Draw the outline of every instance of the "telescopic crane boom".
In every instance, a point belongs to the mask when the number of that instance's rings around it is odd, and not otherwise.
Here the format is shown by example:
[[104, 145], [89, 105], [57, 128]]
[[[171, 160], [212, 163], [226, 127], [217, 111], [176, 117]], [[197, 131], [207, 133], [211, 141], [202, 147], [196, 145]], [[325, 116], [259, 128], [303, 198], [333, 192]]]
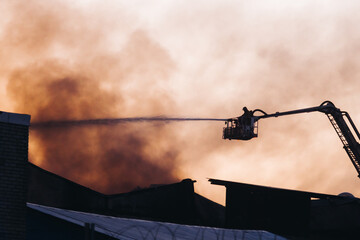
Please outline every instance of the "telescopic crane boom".
[[[360, 139], [360, 135], [349, 114], [335, 107], [333, 103], [329, 101], [325, 101], [319, 106], [295, 110], [283, 112], [277, 112], [272, 114], [268, 114], [260, 109], [256, 109], [250, 112], [246, 107], [243, 108], [244, 114], [238, 117], [229, 119], [225, 122], [226, 126], [223, 130], [223, 139], [249, 140], [258, 136], [258, 128], [257, 124], [260, 119], [303, 113], [316, 112], [322, 112], [326, 114], [340, 139], [344, 148], [356, 170], [360, 179], [360, 145], [354, 136], [350, 128], [345, 120], [345, 117], [347, 119], [358, 140]], [[262, 115], [253, 115], [258, 112]]]

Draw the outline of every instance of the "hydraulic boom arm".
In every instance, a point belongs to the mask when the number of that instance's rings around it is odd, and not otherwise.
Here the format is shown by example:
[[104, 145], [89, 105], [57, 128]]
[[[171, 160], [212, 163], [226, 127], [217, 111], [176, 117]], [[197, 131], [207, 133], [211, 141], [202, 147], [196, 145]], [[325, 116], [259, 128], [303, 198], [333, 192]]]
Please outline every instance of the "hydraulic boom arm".
[[[295, 114], [313, 112], [318, 111], [326, 114], [340, 139], [346, 152], [348, 155], [358, 174], [359, 179], [360, 177], [360, 147], [350, 128], [344, 118], [348, 120], [352, 129], [355, 133], [358, 140], [360, 139], [360, 135], [349, 114], [335, 107], [333, 103], [329, 101], [325, 101], [319, 106], [284, 112], [278, 112], [271, 114], [269, 114], [259, 109], [250, 112], [246, 107], [243, 108], [244, 114], [236, 118], [229, 119], [225, 122], [227, 126], [223, 129], [223, 138], [226, 139], [249, 140], [254, 137], [257, 137], [257, 121], [264, 118], [276, 117]], [[254, 116], [255, 112], [260, 112], [262, 115]]]

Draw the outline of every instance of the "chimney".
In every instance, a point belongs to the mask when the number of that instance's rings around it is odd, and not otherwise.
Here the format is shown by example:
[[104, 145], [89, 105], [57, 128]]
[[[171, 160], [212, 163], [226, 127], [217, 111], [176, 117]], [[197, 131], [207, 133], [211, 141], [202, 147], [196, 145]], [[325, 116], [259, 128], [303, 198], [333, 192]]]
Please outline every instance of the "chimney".
[[26, 208], [27, 186], [27, 174], [28, 152], [28, 142], [30, 119], [29, 115], [10, 113], [4, 112], [0, 112], [0, 240], [10, 239], [15, 240], [24, 240], [26, 237]]

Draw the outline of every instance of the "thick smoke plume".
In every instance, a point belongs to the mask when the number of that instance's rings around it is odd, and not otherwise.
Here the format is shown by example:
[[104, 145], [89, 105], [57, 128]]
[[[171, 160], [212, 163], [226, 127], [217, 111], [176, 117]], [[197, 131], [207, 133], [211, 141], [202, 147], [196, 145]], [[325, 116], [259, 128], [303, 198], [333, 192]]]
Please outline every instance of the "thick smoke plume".
[[[82, 1], [75, 4], [69, 1], [16, 1], [1, 1], [0, 38], [0, 81], [5, 87], [0, 90], [9, 97], [2, 100], [3, 110], [31, 113], [33, 122], [63, 122], [94, 119], [129, 118], [144, 116], [183, 116], [227, 118], [241, 115], [244, 106], [251, 110], [259, 108], [267, 112], [285, 111], [316, 106], [328, 99], [342, 110], [348, 111], [356, 125], [360, 125], [359, 98], [360, 57], [359, 3], [355, 1], [248, 1], [193, 1], [190, 5], [180, 1], [171, 1], [161, 5], [156, 1], [145, 4], [141, 1]], [[221, 140], [221, 125], [216, 122], [188, 122], [140, 121], [106, 125], [98, 124], [38, 129], [31, 132], [30, 153], [31, 161], [59, 174], [99, 190], [120, 191], [157, 182], [170, 182], [181, 178], [190, 177], [197, 180], [197, 190], [220, 201], [224, 193], [218, 194], [206, 181], [207, 177], [289, 188], [337, 194], [344, 191], [360, 194], [356, 173], [328, 119], [321, 112], [259, 121], [259, 138], [245, 142]]]
[[[26, 59], [30, 59], [8, 72], [8, 93], [12, 98], [15, 111], [31, 114], [33, 122], [63, 121], [89, 119], [112, 118], [123, 113], [133, 114], [144, 109], [150, 109], [153, 113], [166, 111], [171, 100], [165, 91], [159, 91], [155, 88], [157, 84], [166, 84], [174, 65], [171, 59], [163, 49], [150, 39], [144, 31], [139, 30], [131, 34], [118, 53], [108, 54], [98, 33], [98, 29], [89, 29], [89, 23], [65, 6], [59, 5], [59, 12], [42, 1], [33, 1], [32, 4], [20, 7], [20, 2], [9, 3], [8, 7], [13, 13], [4, 33], [2, 44], [9, 53], [18, 55], [20, 62]], [[30, 160], [48, 170], [102, 192], [113, 193], [128, 191], [138, 186], [145, 187], [152, 183], [170, 183], [178, 180], [175, 172], [178, 155], [177, 149], [169, 147], [166, 142], [162, 143], [162, 138], [171, 137], [162, 123], [141, 123], [136, 125], [128, 124], [114, 126], [92, 125], [61, 128], [39, 128], [35, 131], [31, 131]], [[135, 108], [126, 99], [132, 96], [141, 98], [141, 106]], [[57, 56], [65, 53], [66, 60]], [[153, 99], [152, 94], [156, 94], [159, 98]], [[74, 20], [75, 28], [70, 26]]]
[[[151, 161], [152, 156], [146, 150], [152, 138], [160, 138], [165, 133], [162, 125], [151, 126], [144, 124], [139, 126], [127, 125], [109, 127], [105, 126], [91, 126], [87, 123], [87, 127], [47, 128], [38, 128], [36, 132], [31, 131], [31, 140], [35, 141], [41, 151], [32, 153], [30, 160], [39, 162], [40, 166], [83, 184], [104, 192], [116, 192], [127, 191], [139, 186], [146, 186], [151, 182], [169, 183], [176, 180], [172, 166], [176, 164], [177, 158], [177, 152], [172, 149], [161, 152], [159, 157], [162, 161]], [[34, 121], [59, 120], [90, 118], [105, 116], [114, 116], [114, 105], [121, 105], [121, 100], [115, 95], [99, 88], [99, 84], [96, 80], [71, 72], [64, 67], [53, 63], [29, 67], [15, 71], [10, 78], [8, 90], [12, 92], [17, 99], [18, 109], [32, 114]], [[40, 155], [42, 160], [38, 161]]]

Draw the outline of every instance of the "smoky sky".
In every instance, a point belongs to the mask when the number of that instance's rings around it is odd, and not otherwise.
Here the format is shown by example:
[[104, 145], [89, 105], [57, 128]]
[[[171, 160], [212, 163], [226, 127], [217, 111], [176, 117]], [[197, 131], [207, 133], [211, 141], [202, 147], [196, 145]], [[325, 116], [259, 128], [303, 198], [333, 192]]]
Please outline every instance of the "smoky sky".
[[[146, 4], [111, 1], [83, 1], [75, 5], [65, 1], [33, 1], [25, 5], [18, 1], [3, 1], [0, 10], [2, 14], [0, 40], [1, 81], [4, 87], [4, 110], [32, 114], [32, 121], [77, 120], [95, 118], [116, 118], [164, 116], [186, 117], [227, 118], [241, 115], [243, 106], [253, 109], [259, 108], [269, 113], [315, 106], [326, 100], [331, 100], [340, 109], [348, 111], [356, 124], [360, 123], [359, 77], [360, 73], [358, 15], [359, 4], [353, 0], [342, 3], [335, 1], [303, 1], [294, 3], [286, 1], [222, 1], [195, 1], [190, 4], [179, 1], [160, 4], [156, 1]], [[109, 127], [101, 126], [74, 127], [30, 132], [30, 159], [42, 167], [91, 187], [104, 191], [121, 191], [158, 182], [169, 182], [188, 177], [196, 179], [199, 192], [219, 200], [212, 186], [200, 181], [206, 177], [337, 194], [344, 191], [359, 193], [356, 173], [325, 115], [318, 113], [259, 120], [259, 138], [246, 142], [221, 140], [222, 124], [214, 122], [140, 123], [127, 123]]]
[[[59, 121], [89, 119], [120, 116], [134, 106], [127, 106], [127, 96], [121, 91], [132, 92], [138, 98], [140, 107], [160, 112], [164, 111], [171, 100], [165, 91], [158, 91], [155, 86], [168, 80], [174, 65], [168, 54], [140, 29], [129, 35], [127, 41], [118, 53], [113, 55], [92, 56], [91, 49], [100, 47], [99, 39], [92, 30], [87, 29], [88, 23], [83, 19], [73, 16], [74, 12], [64, 7], [58, 12], [40, 1], [22, 9], [11, 9], [17, 13], [12, 17], [6, 28], [4, 41], [8, 46], [20, 51], [20, 55], [35, 55], [36, 60], [27, 62], [9, 71], [7, 90], [16, 111], [31, 114], [33, 121]], [[160, 144], [154, 147], [152, 141], [161, 142], [161, 138], [167, 136], [166, 131], [161, 123], [124, 124], [120, 126], [96, 126], [38, 129], [30, 132], [30, 138], [34, 148], [30, 148], [30, 160], [48, 170], [102, 192], [113, 193], [129, 191], [139, 186], [145, 187], [153, 183], [170, 183], [179, 180], [174, 171], [177, 161], [177, 149], [169, 147], [163, 150]], [[58, 57], [48, 56], [45, 52], [53, 52], [55, 48], [72, 48], [74, 43], [75, 40], [74, 59], [65, 60]], [[111, 78], [110, 67], [117, 68], [116, 79]], [[74, 20], [79, 26], [73, 29], [68, 25]], [[79, 48], [75, 42], [84, 41]], [[37, 52], [45, 54], [38, 59]], [[46, 7], [46, 12], [41, 11], [41, 7]], [[136, 85], [128, 87], [129, 82]], [[138, 109], [134, 107], [134, 114]], [[32, 21], [27, 22], [30, 17]]]

